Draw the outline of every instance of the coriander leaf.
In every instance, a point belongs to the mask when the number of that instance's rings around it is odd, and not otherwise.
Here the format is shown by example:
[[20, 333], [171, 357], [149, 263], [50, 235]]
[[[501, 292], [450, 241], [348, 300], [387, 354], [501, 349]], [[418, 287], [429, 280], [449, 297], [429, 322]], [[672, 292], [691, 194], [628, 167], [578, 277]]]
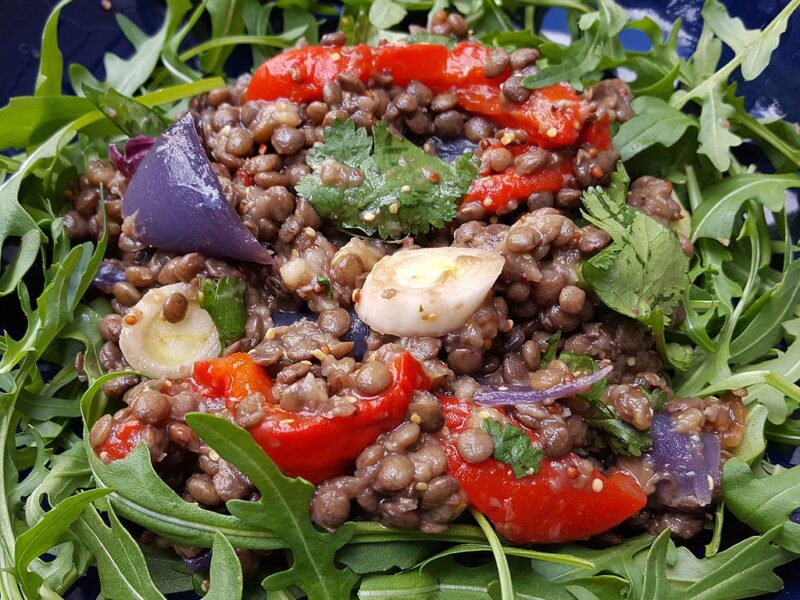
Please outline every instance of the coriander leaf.
[[[383, 238], [396, 238], [408, 234], [422, 234], [433, 228], [441, 228], [455, 218], [457, 204], [469, 188], [477, 173], [475, 159], [467, 154], [459, 156], [452, 165], [430, 155], [408, 141], [395, 138], [382, 123], [372, 128], [373, 140], [369, 139], [366, 129], [355, 127], [354, 123], [337, 121], [325, 134], [325, 141], [314, 145], [307, 158], [307, 163], [314, 169], [314, 173], [303, 177], [297, 187], [298, 193], [308, 199], [323, 219], [327, 219], [344, 229], [359, 229], [368, 234], [378, 233]], [[324, 167], [342, 168], [354, 169], [350, 182], [338, 186], [322, 184], [319, 173]], [[374, 145], [374, 154], [369, 154]]]
[[369, 19], [373, 26], [379, 29], [388, 29], [399, 23], [406, 17], [407, 11], [403, 6], [392, 0], [376, 0], [370, 4], [369, 13]]
[[156, 111], [112, 89], [102, 90], [93, 88], [83, 83], [82, 89], [86, 98], [92, 103], [111, 121], [129, 137], [140, 135], [158, 136], [168, 127], [168, 121]]
[[242, 587], [243, 581], [241, 563], [233, 547], [226, 537], [218, 531], [215, 535], [214, 540], [210, 570], [210, 586], [208, 592], [202, 597], [206, 600], [234, 600], [242, 598]]
[[244, 300], [245, 284], [238, 279], [225, 277], [216, 281], [209, 279], [203, 279], [201, 286], [203, 296], [200, 305], [207, 311], [218, 330], [222, 344], [225, 345], [242, 337], [244, 333], [246, 314]]
[[584, 192], [582, 214], [592, 224], [608, 232], [613, 240], [612, 245], [585, 262], [581, 269], [582, 276], [604, 304], [624, 315], [635, 318], [648, 326], [655, 311], [668, 315], [679, 301], [689, 282], [688, 275], [689, 260], [682, 250], [675, 233], [645, 213], [625, 205], [625, 195], [628, 179], [623, 167], [619, 164], [608, 190], [593, 188]]
[[638, 457], [648, 450], [652, 445], [652, 441], [648, 433], [638, 430], [617, 418], [615, 413], [615, 418], [603, 418], [587, 419], [587, 424], [608, 434], [605, 438], [610, 448], [617, 454]]
[[511, 466], [517, 479], [537, 473], [541, 466], [541, 462], [544, 456], [540, 449], [532, 445], [531, 440], [522, 428], [509, 423], [504, 425], [494, 419], [483, 419], [482, 428], [491, 435], [494, 441], [494, 458], [499, 461]]
[[547, 349], [540, 362], [543, 367], [550, 362], [555, 359], [561, 338], [561, 331], [559, 330], [547, 338]]
[[191, 413], [186, 416], [186, 421], [201, 438], [248, 477], [262, 494], [258, 502], [235, 500], [227, 502], [229, 513], [243, 521], [279, 535], [289, 544], [293, 559], [292, 566], [287, 570], [272, 574], [265, 579], [264, 588], [271, 590], [281, 590], [293, 585], [301, 588], [311, 600], [320, 600], [324, 598], [347, 598], [359, 577], [347, 569], [343, 570], [335, 566], [335, 554], [352, 537], [353, 529], [349, 526], [340, 526], [334, 534], [320, 532], [310, 520], [308, 510], [314, 486], [301, 479], [285, 477], [247, 432], [226, 420], [209, 414]]
[[695, 210], [692, 216], [692, 240], [710, 236], [725, 243], [731, 239], [738, 214], [747, 200], [756, 200], [774, 212], [784, 209], [786, 189], [800, 187], [800, 176], [795, 174], [766, 174], [744, 173], [728, 177], [704, 189], [701, 194], [702, 202]]
[[71, 524], [79, 517], [86, 507], [96, 500], [110, 493], [110, 490], [99, 490], [95, 489], [83, 492], [74, 496], [66, 498], [57, 504], [41, 518], [39, 522], [19, 536], [15, 548], [15, 567], [17, 578], [22, 584], [29, 597], [34, 598], [43, 579], [37, 574], [29, 571], [28, 567], [33, 560], [43, 554], [62, 541]]
[[[244, 32], [244, 24], [241, 18], [244, 0], [206, 0], [206, 9], [209, 14], [211, 22], [211, 30], [210, 39], [220, 39], [227, 36], [240, 34]], [[233, 50], [233, 47], [219, 47], [209, 50], [200, 60], [202, 70], [207, 73], [221, 74], [225, 61]]]
[[730, 167], [731, 158], [729, 149], [742, 145], [743, 139], [730, 131], [730, 120], [735, 113], [734, 108], [724, 100], [722, 87], [718, 86], [710, 89], [707, 95], [702, 98], [701, 114], [699, 119], [700, 127], [698, 135], [699, 147], [698, 152], [708, 157], [716, 169], [721, 172], [727, 171]]
[[655, 144], [660, 144], [666, 147], [670, 147], [680, 139], [689, 127], [698, 127], [697, 122], [691, 117], [671, 107], [667, 102], [653, 97], [642, 96], [634, 99], [632, 103], [636, 116], [622, 124], [614, 137], [614, 145], [619, 150], [622, 160], [626, 161]]
[[105, 524], [95, 508], [90, 506], [72, 526], [74, 532], [95, 556], [103, 595], [111, 600], [163, 600], [164, 596], [158, 591], [149, 575], [143, 554], [131, 535], [122, 525], [113, 510], [109, 506], [108, 513], [110, 528]]
[[774, 540], [784, 548], [796, 553], [800, 553], [800, 525], [791, 520], [792, 513], [800, 507], [800, 465], [763, 478], [756, 478], [747, 463], [740, 458], [734, 457], [725, 462], [723, 473], [723, 494], [727, 507], [734, 516], [760, 533], [765, 533], [774, 528], [780, 528]]

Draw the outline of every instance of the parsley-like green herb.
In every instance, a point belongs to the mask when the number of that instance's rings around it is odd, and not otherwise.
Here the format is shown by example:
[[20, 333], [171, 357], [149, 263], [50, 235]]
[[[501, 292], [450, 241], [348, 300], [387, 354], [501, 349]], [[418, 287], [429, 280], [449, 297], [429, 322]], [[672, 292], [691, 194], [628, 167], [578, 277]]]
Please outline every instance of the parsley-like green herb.
[[[639, 456], [651, 447], [652, 441], [648, 433], [638, 430], [618, 417], [614, 407], [603, 402], [602, 393], [608, 385], [607, 377], [597, 382], [586, 392], [578, 395], [590, 403], [596, 413], [593, 417], [586, 420], [587, 424], [601, 432], [606, 443], [615, 453], [630, 456]], [[573, 373], [595, 373], [599, 368], [596, 361], [585, 355], [562, 352], [558, 359], [565, 363]]]
[[202, 280], [201, 290], [203, 294], [201, 307], [208, 311], [219, 333], [223, 345], [241, 338], [244, 332], [246, 317], [246, 312], [244, 304], [245, 283], [235, 278], [222, 278], [217, 281], [206, 279]]
[[538, 472], [541, 466], [541, 462], [544, 456], [542, 450], [532, 445], [531, 440], [522, 428], [509, 423], [504, 425], [493, 419], [483, 419], [482, 428], [493, 437], [494, 445], [494, 458], [499, 461], [511, 466], [517, 479], [532, 475]]
[[608, 190], [593, 188], [584, 193], [582, 214], [591, 223], [609, 233], [613, 244], [584, 263], [581, 270], [582, 275], [602, 302], [619, 313], [634, 318], [648, 325], [656, 309], [669, 316], [688, 285], [689, 258], [684, 254], [676, 234], [647, 214], [626, 205], [625, 198], [629, 179], [623, 167], [619, 164]]
[[[331, 221], [339, 228], [360, 230], [370, 235], [377, 233], [383, 238], [394, 238], [425, 233], [432, 228], [441, 228], [455, 218], [457, 205], [477, 175], [476, 161], [470, 154], [463, 154], [450, 165], [408, 141], [395, 138], [383, 123], [373, 126], [371, 140], [365, 128], [356, 128], [352, 121], [337, 122], [326, 131], [324, 143], [316, 143], [308, 155], [307, 162], [315, 172], [306, 176], [296, 186], [298, 194], [308, 199], [322, 218]], [[322, 184], [319, 173], [324, 163], [341, 165], [359, 171], [355, 181], [336, 185]]]

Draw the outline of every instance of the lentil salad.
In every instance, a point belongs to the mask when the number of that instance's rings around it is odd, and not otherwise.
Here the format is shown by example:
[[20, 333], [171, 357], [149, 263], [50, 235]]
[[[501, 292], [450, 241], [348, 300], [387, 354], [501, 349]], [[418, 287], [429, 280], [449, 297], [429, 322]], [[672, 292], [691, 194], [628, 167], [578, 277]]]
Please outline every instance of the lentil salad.
[[[303, 39], [229, 85], [210, 85], [166, 116], [111, 92], [83, 91], [126, 135], [59, 185], [67, 203], [55, 224], [80, 248], [97, 248], [83, 274], [84, 347], [64, 346], [75, 389], [90, 381], [81, 401], [86, 447], [72, 445], [91, 471], [96, 492], [77, 480], [73, 532], [104, 575], [103, 535], [123, 536], [129, 549], [139, 546], [120, 526], [116, 513], [143, 527], [138, 544], [178, 555], [200, 591], [231, 597], [231, 575], [281, 593], [333, 598], [460, 579], [470, 571], [488, 582], [476, 598], [558, 581], [559, 572], [535, 566], [584, 569], [574, 584], [599, 597], [649, 598], [654, 579], [691, 597], [725, 576], [711, 571], [687, 589], [666, 554], [675, 542], [714, 531], [705, 560], [741, 566], [759, 556], [768, 578], [747, 593], [776, 590], [772, 567], [792, 559], [798, 547], [791, 500], [754, 519], [753, 498], [795, 488], [796, 474], [763, 462], [764, 431], [791, 443], [795, 429], [790, 413], [800, 397], [782, 360], [793, 350], [793, 246], [765, 228], [756, 200], [780, 217], [783, 206], [767, 198], [735, 197], [751, 176], [780, 194], [797, 184], [790, 152], [774, 160], [776, 175], [754, 174], [708, 141], [707, 105], [720, 99], [698, 95], [699, 119], [678, 111], [684, 96], [664, 101], [600, 71], [601, 61], [575, 76], [570, 63], [533, 34], [477, 34], [459, 12], [433, 9], [426, 29], [366, 40], [344, 27], [309, 44]], [[594, 565], [613, 548], [649, 567], [670, 564], [670, 571], [644, 578]], [[615, 36], [605, 1], [598, 12], [584, 10], [574, 52], [593, 35]], [[719, 551], [723, 505], [760, 534]], [[370, 564], [369, 536], [399, 553], [383, 569]], [[697, 148], [685, 165], [658, 154], [656, 144]], [[14, 562], [22, 588], [58, 582]], [[109, 491], [110, 533], [90, 502]], [[678, 80], [690, 96], [701, 66], [696, 58]], [[476, 552], [494, 560], [460, 565], [447, 556]], [[149, 129], [122, 124], [120, 115], [137, 111]], [[659, 119], [679, 119], [682, 136], [656, 126]], [[120, 562], [120, 552], [111, 560], [132, 573], [146, 560]], [[787, 318], [766, 324], [758, 315], [771, 309]], [[786, 354], [770, 359], [773, 344], [787, 340]], [[708, 2], [709, 23], [720, 18], [717, 3]], [[122, 576], [134, 593], [155, 582], [138, 583]], [[763, 133], [741, 115], [737, 126]], [[739, 589], [710, 597], [742, 597]], [[377, 27], [371, 10], [362, 27]], [[589, 539], [590, 546], [562, 546]]]

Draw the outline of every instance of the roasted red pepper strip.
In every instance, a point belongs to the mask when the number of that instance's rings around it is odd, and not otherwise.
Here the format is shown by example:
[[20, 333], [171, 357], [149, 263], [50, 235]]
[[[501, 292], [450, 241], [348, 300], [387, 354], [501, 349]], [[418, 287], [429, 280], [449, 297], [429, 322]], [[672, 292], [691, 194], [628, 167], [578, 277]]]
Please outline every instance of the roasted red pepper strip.
[[500, 125], [524, 129], [529, 134], [529, 141], [547, 149], [572, 144], [576, 141], [589, 112], [587, 103], [579, 98], [569, 87], [561, 85], [534, 90], [529, 100], [522, 104], [506, 101], [499, 87], [509, 73], [490, 79], [485, 76], [483, 66], [491, 51], [482, 45], [464, 42], [449, 50], [442, 45], [422, 44], [383, 45], [373, 48], [363, 45], [348, 47], [310, 47], [288, 50], [267, 61], [256, 70], [246, 93], [247, 100], [274, 100], [280, 98], [301, 102], [321, 99], [324, 83], [335, 80], [337, 75], [345, 71], [353, 74], [363, 82], [383, 71], [390, 72], [396, 84], [404, 86], [414, 80], [424, 83], [435, 93], [452, 91], [457, 94], [461, 108], [490, 118]]
[[284, 98], [297, 102], [307, 102], [321, 98], [324, 83], [334, 81], [339, 73], [351, 72], [364, 82], [374, 73], [373, 56], [373, 49], [365, 44], [351, 47], [324, 47], [312, 46], [287, 50], [262, 64], [254, 74], [246, 94], [248, 100], [260, 99], [269, 100]]
[[574, 476], [580, 475], [575, 464], [580, 458], [571, 453], [561, 458], [545, 458], [538, 473], [531, 476], [516, 479], [510, 466], [491, 458], [479, 463], [467, 463], [459, 453], [455, 443], [459, 432], [469, 426], [472, 408], [470, 404], [451, 397], [439, 397], [451, 435], [445, 442], [444, 447], [448, 457], [448, 472], [459, 480], [471, 504], [493, 522], [499, 533], [515, 543], [557, 543], [582, 539], [608, 530], [643, 508], [646, 502], [646, 495], [634, 478], [619, 471], [606, 476], [594, 470], [585, 486], [576, 486]]
[[459, 88], [453, 90], [458, 97], [458, 105], [467, 111], [485, 116], [502, 126], [524, 129], [528, 135], [528, 142], [544, 148], [554, 148], [574, 144], [578, 138], [589, 111], [587, 103], [580, 99], [570, 87], [558, 85], [533, 90], [528, 100], [523, 103], [516, 103], [506, 100], [498, 87], [485, 85]]
[[547, 168], [530, 175], [518, 175], [512, 166], [502, 173], [480, 178], [474, 181], [463, 202], [479, 202], [488, 213], [502, 213], [514, 209], [512, 202], [524, 202], [528, 196], [535, 192], [550, 191], [557, 191], [563, 188], [564, 176], [570, 174], [572, 169], [570, 164], [565, 163], [558, 167]]
[[244, 353], [195, 364], [193, 379], [200, 388], [215, 396], [224, 396], [229, 407], [235, 412], [235, 404], [249, 393], [260, 391], [268, 400], [266, 417], [260, 423], [248, 430], [254, 439], [286, 475], [302, 477], [315, 483], [343, 474], [362, 451], [376, 440], [379, 435], [396, 427], [402, 422], [415, 390], [428, 388], [429, 382], [422, 367], [409, 353], [405, 353], [389, 366], [393, 379], [387, 390], [373, 397], [357, 397], [355, 414], [346, 416], [327, 418], [323, 416], [291, 412], [282, 409], [272, 401], [272, 380]]
[[141, 437], [140, 435], [143, 424], [137, 419], [131, 419], [120, 424], [112, 428], [105, 440], [97, 450], [97, 454], [105, 461], [109, 461], [121, 459], [127, 456], [138, 444]]
[[589, 144], [594, 146], [603, 151], [611, 149], [613, 145], [610, 124], [610, 120], [608, 114], [604, 114], [601, 118], [587, 123], [582, 131], [578, 140], [578, 144]]

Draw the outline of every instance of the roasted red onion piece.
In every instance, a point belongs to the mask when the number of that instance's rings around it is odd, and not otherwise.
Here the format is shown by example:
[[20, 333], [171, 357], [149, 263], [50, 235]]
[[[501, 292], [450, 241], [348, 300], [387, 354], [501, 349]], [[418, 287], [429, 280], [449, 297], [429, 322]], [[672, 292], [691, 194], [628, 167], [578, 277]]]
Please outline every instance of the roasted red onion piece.
[[104, 259], [101, 263], [96, 273], [92, 283], [94, 287], [105, 293], [110, 294], [113, 292], [113, 287], [115, 283], [122, 283], [127, 281], [125, 274], [124, 268], [119, 261], [111, 259]]
[[558, 399], [570, 397], [588, 390], [591, 386], [604, 378], [612, 371], [613, 367], [608, 365], [589, 375], [577, 378], [572, 382], [560, 384], [545, 390], [533, 390], [526, 386], [494, 386], [490, 389], [483, 389], [475, 393], [474, 401], [480, 404], [497, 406], [541, 403], [548, 404]]
[[136, 237], [156, 248], [182, 254], [193, 252], [255, 263], [269, 264], [273, 261], [271, 255], [242, 223], [235, 210], [226, 200], [202, 145], [192, 115], [188, 113], [162, 134], [136, 170], [123, 199], [122, 213], [125, 218], [133, 215]]
[[719, 485], [721, 472], [721, 454], [720, 445], [716, 437], [708, 432], [691, 435], [680, 433], [673, 430], [670, 416], [663, 414], [657, 414], [653, 416], [652, 431], [653, 446], [647, 456], [654, 466], [656, 491], [659, 500], [669, 506], [688, 509], [707, 505], [711, 503], [713, 490]]
[[155, 142], [155, 138], [143, 135], [140, 135], [128, 140], [125, 145], [123, 154], [121, 153], [116, 145], [112, 143], [108, 145], [108, 154], [109, 158], [118, 170], [128, 178], [132, 177], [135, 172]]

